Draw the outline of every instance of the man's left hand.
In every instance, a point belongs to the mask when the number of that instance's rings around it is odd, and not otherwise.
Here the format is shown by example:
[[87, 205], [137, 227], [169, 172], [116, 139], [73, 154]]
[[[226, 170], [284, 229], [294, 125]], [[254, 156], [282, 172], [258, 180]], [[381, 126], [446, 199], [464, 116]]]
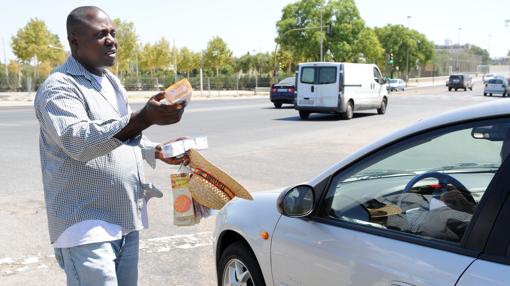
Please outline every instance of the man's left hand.
[[162, 145], [169, 143], [178, 141], [186, 139], [188, 139], [188, 137], [179, 137], [179, 138], [157, 145], [155, 149], [155, 155], [156, 159], [158, 159], [168, 164], [173, 165], [179, 165], [181, 164], [188, 165], [190, 161], [189, 156], [186, 154], [180, 157], [175, 157], [165, 158], [163, 154], [162, 147]]

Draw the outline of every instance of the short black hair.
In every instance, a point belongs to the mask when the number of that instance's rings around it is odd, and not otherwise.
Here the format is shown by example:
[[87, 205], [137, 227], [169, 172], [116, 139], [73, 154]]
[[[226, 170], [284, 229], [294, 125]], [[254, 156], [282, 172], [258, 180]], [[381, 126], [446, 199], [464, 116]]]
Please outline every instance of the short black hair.
[[78, 27], [85, 24], [90, 20], [91, 16], [95, 16], [99, 11], [107, 15], [105, 11], [98, 7], [94, 6], [81, 6], [71, 11], [67, 18], [66, 23], [67, 34], [69, 35], [73, 33], [76, 29]]

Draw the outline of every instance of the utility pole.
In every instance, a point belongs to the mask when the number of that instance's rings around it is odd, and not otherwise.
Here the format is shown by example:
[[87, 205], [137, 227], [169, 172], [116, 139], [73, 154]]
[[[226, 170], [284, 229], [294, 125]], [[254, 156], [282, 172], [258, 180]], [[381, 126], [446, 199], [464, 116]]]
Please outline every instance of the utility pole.
[[321, 6], [320, 19], [320, 61], [323, 62], [323, 29], [323, 21], [322, 23], [323, 17], [322, 13], [323, 14], [322, 8]]
[[174, 80], [176, 83], [178, 79], [177, 68], [177, 49], [175, 45], [175, 39], [173, 40], [174, 56], [174, 69], [175, 75]]
[[[409, 79], [409, 46], [407, 46], [406, 57], [406, 86]], [[409, 31], [409, 21], [411, 17], [412, 16], [407, 16], [407, 28]]]

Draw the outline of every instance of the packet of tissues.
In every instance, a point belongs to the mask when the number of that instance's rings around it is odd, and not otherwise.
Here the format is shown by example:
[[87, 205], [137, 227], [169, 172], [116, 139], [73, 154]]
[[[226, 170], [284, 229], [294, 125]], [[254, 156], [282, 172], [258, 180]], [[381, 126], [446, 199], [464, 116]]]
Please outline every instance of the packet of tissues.
[[197, 136], [199, 137], [190, 138], [177, 141], [164, 144], [162, 147], [163, 155], [166, 158], [177, 157], [183, 154], [187, 151], [191, 149], [202, 150], [208, 148], [207, 136]]

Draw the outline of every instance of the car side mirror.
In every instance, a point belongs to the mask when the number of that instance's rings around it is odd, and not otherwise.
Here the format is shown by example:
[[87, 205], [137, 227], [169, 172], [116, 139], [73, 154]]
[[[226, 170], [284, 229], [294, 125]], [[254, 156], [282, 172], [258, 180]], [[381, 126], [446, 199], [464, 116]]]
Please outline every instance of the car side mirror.
[[300, 185], [282, 192], [278, 198], [277, 203], [277, 208], [279, 212], [283, 215], [290, 217], [305, 217], [311, 214], [314, 208], [315, 202], [315, 193], [313, 187], [306, 185]]

